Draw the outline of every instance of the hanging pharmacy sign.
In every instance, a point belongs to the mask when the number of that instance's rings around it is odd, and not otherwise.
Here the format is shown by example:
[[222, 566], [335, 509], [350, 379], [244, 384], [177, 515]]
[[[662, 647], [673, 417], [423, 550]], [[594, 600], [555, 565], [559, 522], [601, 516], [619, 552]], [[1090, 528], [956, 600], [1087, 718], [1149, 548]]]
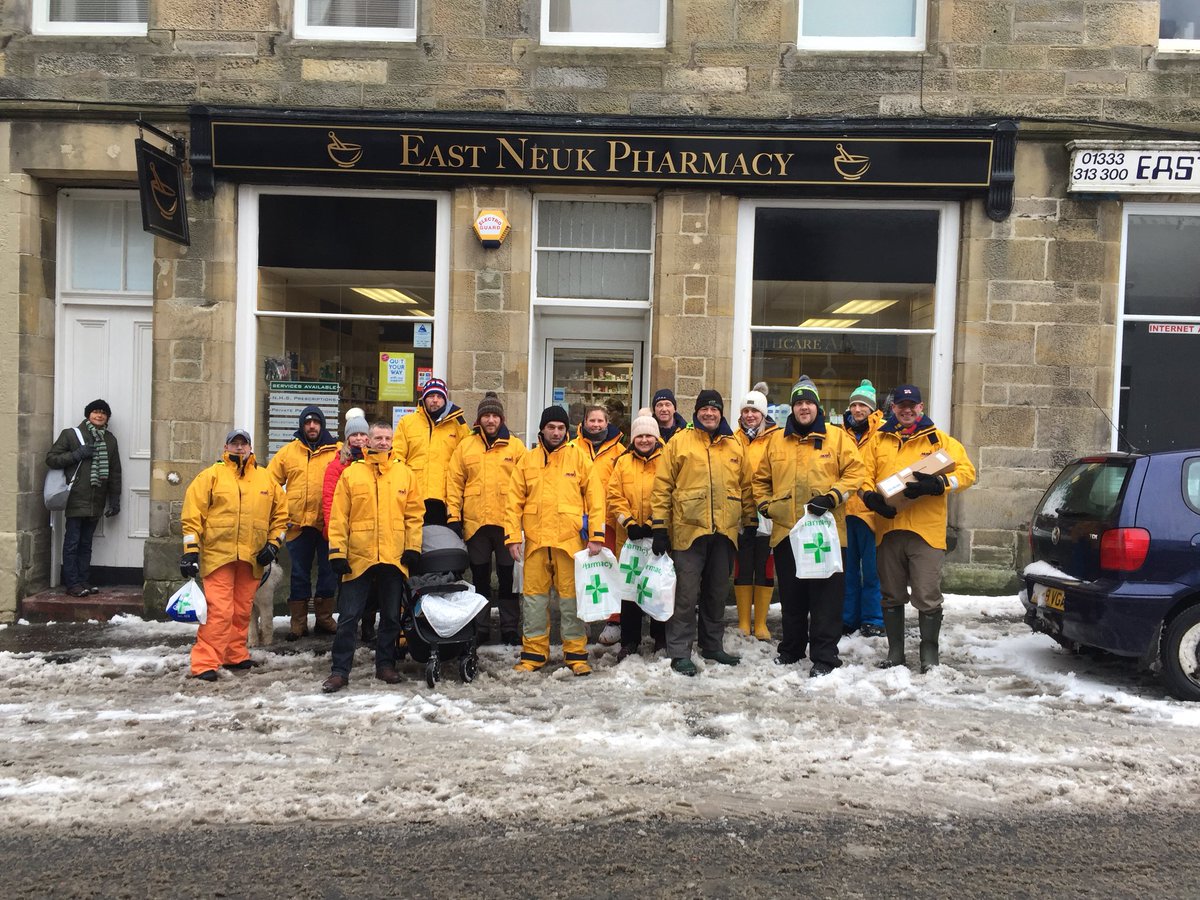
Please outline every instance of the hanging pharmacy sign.
[[1066, 145], [1072, 153], [1069, 176], [1068, 191], [1073, 192], [1126, 194], [1131, 193], [1200, 193], [1200, 143], [1176, 141], [1130, 141], [1126, 142], [1072, 141]]

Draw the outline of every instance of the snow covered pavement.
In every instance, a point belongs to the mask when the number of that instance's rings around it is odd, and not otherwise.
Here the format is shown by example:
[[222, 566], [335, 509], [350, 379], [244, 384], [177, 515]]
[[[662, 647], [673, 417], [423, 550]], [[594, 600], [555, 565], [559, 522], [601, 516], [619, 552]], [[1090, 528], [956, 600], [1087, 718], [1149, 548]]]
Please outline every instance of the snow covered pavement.
[[[877, 670], [887, 642], [852, 635], [840, 644], [845, 665], [827, 678], [809, 680], [807, 665], [773, 666], [774, 648], [727, 631], [726, 648], [744, 655], [740, 667], [722, 667], [701, 660], [698, 678], [680, 678], [662, 658], [632, 658], [617, 666], [614, 648], [592, 647], [594, 675], [577, 679], [555, 661], [542, 673], [516, 674], [514, 648], [484, 647], [478, 680], [463, 686], [451, 664], [437, 690], [429, 690], [415, 664], [402, 665], [405, 682], [390, 687], [373, 679], [369, 651], [360, 648], [349, 689], [330, 697], [319, 692], [329, 656], [255, 649], [261, 668], [208, 685], [186, 678], [188, 639], [194, 627], [122, 617], [104, 625], [78, 626], [81, 650], [67, 654], [0, 652], [0, 737], [9, 749], [0, 768], [0, 796], [8, 823], [285, 823], [306, 820], [430, 821], [440, 817], [561, 824], [603, 818], [754, 816], [828, 810], [941, 814], [1189, 807], [1200, 792], [1200, 707], [1170, 699], [1155, 679], [1122, 660], [1074, 657], [1025, 627], [1017, 598], [947, 597], [941, 667], [924, 677], [911, 670]], [[910, 610], [910, 661], [916, 658], [916, 619]], [[20, 630], [45, 626], [15, 625], [3, 637], [7, 647]]]

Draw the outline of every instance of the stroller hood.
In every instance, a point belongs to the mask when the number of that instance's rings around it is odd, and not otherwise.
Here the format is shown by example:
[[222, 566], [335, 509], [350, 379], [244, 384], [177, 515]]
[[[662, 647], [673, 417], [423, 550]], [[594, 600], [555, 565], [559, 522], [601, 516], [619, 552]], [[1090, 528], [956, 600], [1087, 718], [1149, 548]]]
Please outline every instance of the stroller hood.
[[458, 573], [466, 570], [469, 566], [469, 558], [465, 543], [448, 527], [437, 525], [424, 525], [421, 558], [414, 574], [428, 574], [440, 572], [453, 572]]

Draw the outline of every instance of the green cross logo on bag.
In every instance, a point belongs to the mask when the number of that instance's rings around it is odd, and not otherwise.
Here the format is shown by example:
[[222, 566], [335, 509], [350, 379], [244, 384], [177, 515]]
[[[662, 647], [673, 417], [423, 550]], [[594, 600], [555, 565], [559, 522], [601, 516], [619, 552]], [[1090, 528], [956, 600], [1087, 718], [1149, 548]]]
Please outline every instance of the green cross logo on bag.
[[648, 576], [643, 576], [637, 585], [636, 602], [640, 605], [644, 605], [646, 601], [650, 600], [653, 596], [653, 592], [648, 587]]
[[640, 574], [643, 568], [641, 560], [637, 557], [632, 557], [629, 562], [620, 564], [619, 568], [625, 573], [625, 584], [633, 584]]
[[831, 551], [831, 545], [827, 542], [824, 534], [819, 532], [811, 542], [804, 543], [803, 548], [807, 551], [812, 551], [814, 562], [819, 563], [822, 561], [822, 555]]
[[609, 592], [609, 588], [602, 583], [599, 575], [593, 575], [591, 580], [584, 588], [585, 592], [589, 594], [590, 600], [593, 604], [598, 604], [601, 602], [603, 595]]

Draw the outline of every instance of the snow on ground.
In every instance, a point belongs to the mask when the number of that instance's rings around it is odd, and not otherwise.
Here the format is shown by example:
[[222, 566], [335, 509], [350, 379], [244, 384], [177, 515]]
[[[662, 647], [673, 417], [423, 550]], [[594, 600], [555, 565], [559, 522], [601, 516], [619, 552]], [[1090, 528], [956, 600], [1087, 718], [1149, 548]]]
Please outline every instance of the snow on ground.
[[[824, 679], [809, 680], [807, 664], [775, 666], [773, 647], [727, 631], [726, 648], [744, 656], [735, 669], [698, 660], [701, 675], [684, 679], [650, 654], [615, 664], [615, 648], [592, 647], [595, 674], [577, 679], [555, 661], [539, 674], [512, 672], [517, 650], [488, 645], [481, 653], [481, 674], [473, 684], [460, 684], [453, 664], [433, 691], [413, 662], [402, 666], [405, 682], [391, 687], [373, 679], [370, 652], [360, 648], [349, 688], [331, 697], [319, 692], [329, 664], [316, 640], [252, 651], [264, 665], [245, 675], [224, 673], [215, 686], [185, 678], [192, 626], [120, 617], [103, 626], [77, 626], [84, 650], [64, 653], [0, 652], [0, 738], [9, 749], [0, 768], [0, 793], [8, 823], [235, 822], [283, 823], [304, 819], [428, 820], [450, 815], [472, 820], [565, 823], [601, 818], [744, 816], [830, 809], [921, 813], [1190, 805], [1200, 793], [1200, 707], [1169, 699], [1157, 680], [1122, 660], [1075, 657], [1026, 627], [1017, 598], [947, 597], [941, 667], [924, 677], [909, 669], [876, 670], [887, 641], [854, 636], [842, 639], [843, 667]], [[909, 659], [916, 665], [916, 616], [910, 610]]]

